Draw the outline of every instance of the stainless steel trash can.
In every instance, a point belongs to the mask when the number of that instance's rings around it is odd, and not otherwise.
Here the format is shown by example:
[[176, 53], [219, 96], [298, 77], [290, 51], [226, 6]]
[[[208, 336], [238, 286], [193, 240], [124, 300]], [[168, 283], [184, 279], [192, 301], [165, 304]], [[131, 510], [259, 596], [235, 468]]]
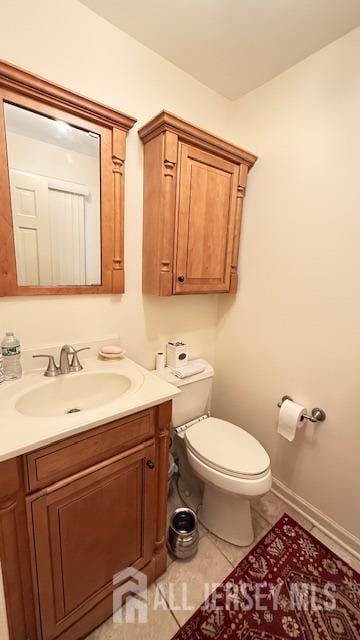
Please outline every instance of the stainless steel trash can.
[[173, 555], [180, 559], [184, 559], [192, 557], [196, 552], [198, 548], [199, 538], [198, 524], [195, 512], [190, 509], [185, 507], [182, 507], [175, 510], [170, 519], [170, 523], [168, 533], [168, 537], [167, 541], [169, 550]]

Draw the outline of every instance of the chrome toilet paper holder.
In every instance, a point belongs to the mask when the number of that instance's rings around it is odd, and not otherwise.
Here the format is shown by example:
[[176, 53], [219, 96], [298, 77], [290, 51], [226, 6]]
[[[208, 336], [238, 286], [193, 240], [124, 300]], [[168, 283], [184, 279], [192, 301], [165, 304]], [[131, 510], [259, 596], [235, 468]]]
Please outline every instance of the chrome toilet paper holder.
[[[305, 414], [301, 417], [301, 420], [308, 420], [314, 423], [321, 422], [325, 421], [326, 417], [326, 414], [324, 410], [320, 408], [315, 408], [311, 410], [311, 415]], [[286, 395], [282, 397], [282, 399], [277, 404], [277, 405], [280, 409], [282, 405], [285, 400], [288, 400], [293, 401], [293, 400], [290, 396]]]

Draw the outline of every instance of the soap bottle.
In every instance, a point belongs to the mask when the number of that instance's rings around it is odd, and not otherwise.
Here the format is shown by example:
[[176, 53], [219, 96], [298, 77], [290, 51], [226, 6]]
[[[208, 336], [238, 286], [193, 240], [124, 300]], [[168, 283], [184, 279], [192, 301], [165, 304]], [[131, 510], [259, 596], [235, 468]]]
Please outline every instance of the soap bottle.
[[21, 378], [22, 374], [22, 370], [20, 360], [21, 349], [19, 340], [15, 337], [13, 332], [6, 332], [6, 335], [1, 344], [1, 348], [3, 364], [3, 368], [5, 380], [9, 380]]

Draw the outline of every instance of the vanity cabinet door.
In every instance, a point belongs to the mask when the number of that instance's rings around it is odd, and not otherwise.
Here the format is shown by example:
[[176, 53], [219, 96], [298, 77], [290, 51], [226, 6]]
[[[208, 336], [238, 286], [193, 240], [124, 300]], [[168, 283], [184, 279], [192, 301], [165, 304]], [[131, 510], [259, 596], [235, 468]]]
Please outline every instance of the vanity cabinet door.
[[229, 291], [232, 254], [233, 249], [237, 199], [237, 191], [239, 172], [238, 166], [219, 157], [188, 145], [180, 144], [180, 172], [178, 206], [177, 252], [175, 282], [175, 293], [220, 292]]
[[[130, 453], [122, 454], [75, 475], [27, 498], [28, 520], [32, 549], [33, 576], [35, 591], [38, 600], [39, 624], [42, 640], [49, 640], [60, 636], [69, 639], [81, 637], [91, 629], [92, 610], [101, 607], [103, 618], [112, 614], [113, 575], [129, 567], [141, 570], [151, 559], [154, 547], [155, 531], [156, 474], [155, 461], [155, 445], [151, 443], [139, 446]], [[89, 628], [77, 625], [88, 619]]]

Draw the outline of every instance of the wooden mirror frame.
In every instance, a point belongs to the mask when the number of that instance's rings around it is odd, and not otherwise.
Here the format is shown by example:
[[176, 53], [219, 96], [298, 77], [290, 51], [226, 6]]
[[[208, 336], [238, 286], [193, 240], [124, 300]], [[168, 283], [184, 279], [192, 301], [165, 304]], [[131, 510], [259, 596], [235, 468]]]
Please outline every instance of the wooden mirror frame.
[[[72, 92], [64, 88], [0, 60], [0, 296], [49, 295], [117, 293], [124, 293], [124, 170], [126, 139], [127, 133], [136, 122], [134, 118]], [[17, 278], [8, 163], [4, 111], [4, 102], [8, 102], [56, 119], [60, 119], [74, 126], [93, 131], [100, 135], [101, 241], [101, 285], [41, 286], [30, 286], [18, 285]]]

